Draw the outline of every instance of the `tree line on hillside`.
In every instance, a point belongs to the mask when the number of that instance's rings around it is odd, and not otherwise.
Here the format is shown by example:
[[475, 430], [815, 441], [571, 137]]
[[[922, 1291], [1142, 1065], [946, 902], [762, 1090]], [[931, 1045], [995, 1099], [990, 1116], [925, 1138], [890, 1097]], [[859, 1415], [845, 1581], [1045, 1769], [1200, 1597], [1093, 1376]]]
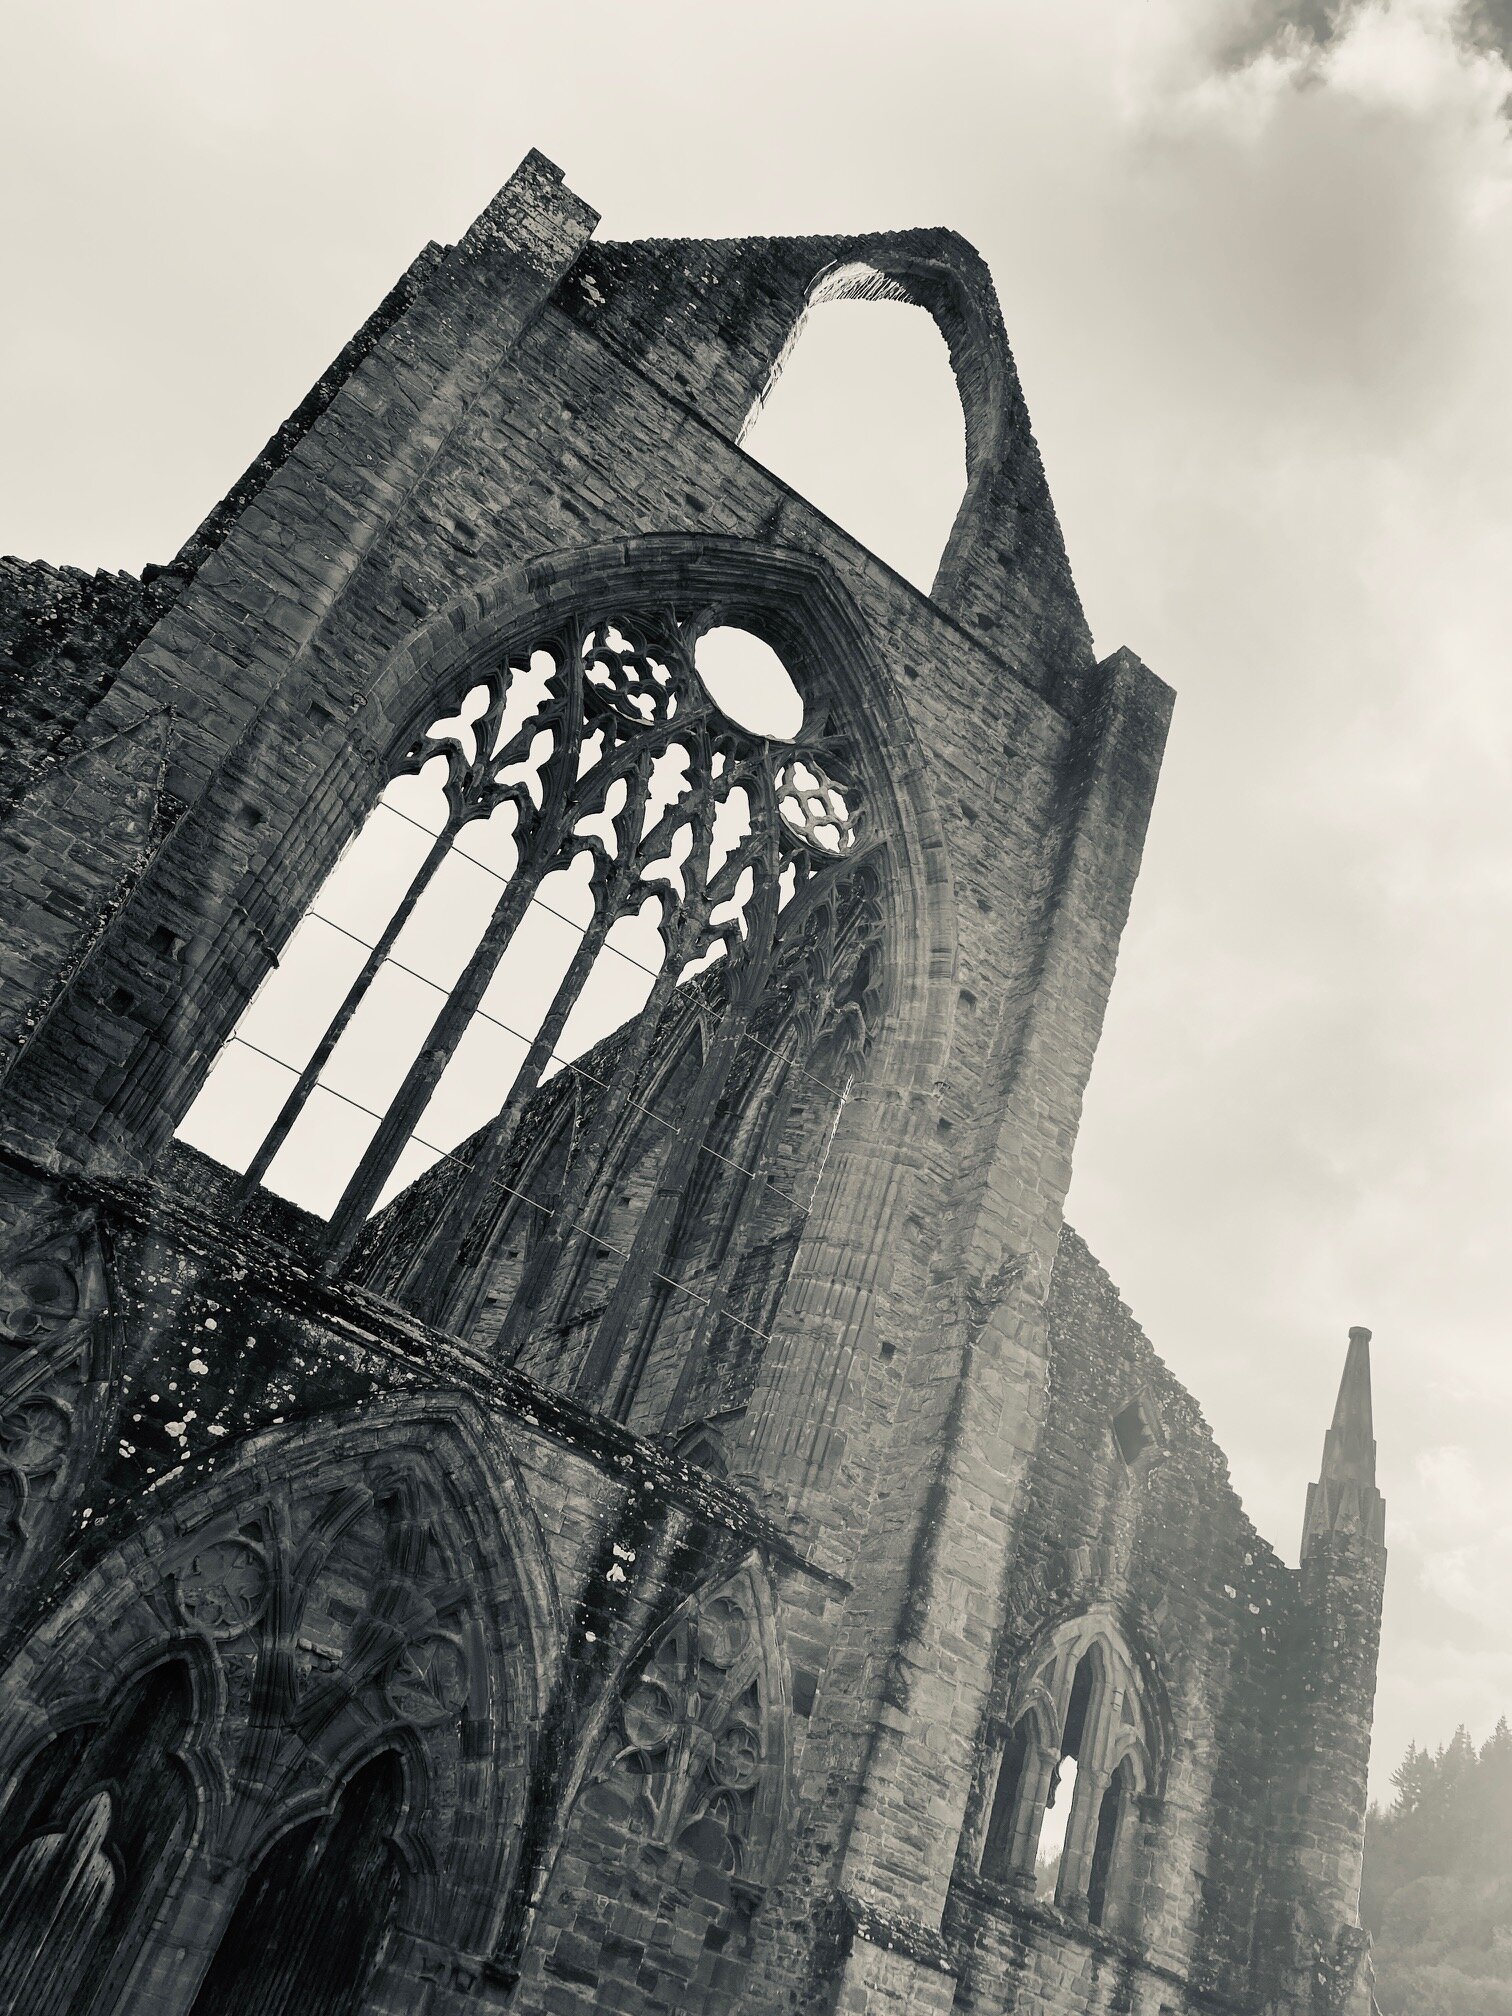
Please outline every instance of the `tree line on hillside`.
[[1450, 1743], [1432, 1752], [1412, 1744], [1392, 1780], [1397, 1793], [1389, 1809], [1371, 1808], [1367, 1823], [1360, 1916], [1372, 1936], [1378, 2002], [1384, 2016], [1512, 2016], [1512, 1732], [1504, 1716], [1479, 1751], [1462, 1725]]

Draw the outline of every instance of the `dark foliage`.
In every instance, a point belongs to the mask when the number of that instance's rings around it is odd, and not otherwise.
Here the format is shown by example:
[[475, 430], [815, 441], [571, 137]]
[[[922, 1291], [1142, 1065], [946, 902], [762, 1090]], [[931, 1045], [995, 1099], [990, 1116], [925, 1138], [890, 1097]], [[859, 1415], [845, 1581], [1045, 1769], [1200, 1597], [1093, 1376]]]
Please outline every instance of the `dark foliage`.
[[1373, 1939], [1378, 2001], [1387, 2016], [1512, 2016], [1512, 1732], [1504, 1716], [1478, 1753], [1465, 1728], [1435, 1754], [1412, 1745], [1392, 1778], [1397, 1796], [1388, 1811], [1372, 1808], [1367, 1825], [1361, 1910]]

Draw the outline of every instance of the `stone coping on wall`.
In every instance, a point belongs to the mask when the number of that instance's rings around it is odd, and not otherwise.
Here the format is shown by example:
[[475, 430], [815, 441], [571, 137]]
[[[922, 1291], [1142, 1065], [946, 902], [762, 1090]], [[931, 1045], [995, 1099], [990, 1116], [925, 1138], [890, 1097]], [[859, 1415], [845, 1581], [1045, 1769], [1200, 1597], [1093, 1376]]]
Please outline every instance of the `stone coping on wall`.
[[[821, 506], [723, 432], [701, 408], [654, 378], [642, 365], [597, 330], [582, 331], [613, 356], [620, 368], [646, 385], [688, 425], [708, 436], [721, 452], [732, 452], [756, 469], [787, 505], [825, 527], [834, 546], [849, 558], [857, 573], [873, 568], [886, 583], [890, 593], [916, 605], [926, 621], [939, 627], [981, 662], [994, 667], [1060, 720], [1075, 723], [1086, 709], [1087, 695], [1061, 696], [1039, 691], [1027, 683], [1022, 668], [1014, 664], [994, 643], [875, 552]], [[573, 319], [554, 303], [546, 311], [559, 315], [564, 323]]]
[[[258, 1236], [222, 1212], [205, 1211], [162, 1182], [137, 1183], [54, 1173], [9, 1152], [0, 1152], [0, 1165], [53, 1189], [75, 1207], [96, 1207], [109, 1217], [168, 1240], [333, 1333], [343, 1343], [390, 1359], [411, 1376], [418, 1368], [437, 1384], [455, 1387], [528, 1429], [575, 1450], [626, 1485], [650, 1493], [738, 1536], [774, 1559], [833, 1588], [849, 1591], [845, 1579], [816, 1563], [738, 1488], [609, 1419], [539, 1384], [511, 1367], [494, 1365], [457, 1337], [428, 1325], [385, 1297], [321, 1275], [290, 1249]], [[164, 1486], [171, 1472], [154, 1480]]]
[[831, 1908], [844, 1940], [857, 1938], [955, 1979], [958, 1963], [949, 1943], [939, 1931], [910, 1916], [885, 1910], [850, 1892], [838, 1890], [834, 1893]]
[[973, 1871], [958, 1869], [952, 1882], [950, 1903], [947, 1907], [945, 1944], [955, 1957], [953, 1964], [959, 1969], [966, 1959], [965, 1942], [950, 1920], [973, 1908], [1013, 1921], [1041, 1936], [1049, 1933], [1104, 1957], [1111, 1963], [1133, 1969], [1176, 1989], [1194, 2009], [1213, 2012], [1213, 2016], [1254, 2016], [1254, 2004], [1200, 1987], [1178, 1970], [1154, 1960], [1138, 1941], [1118, 1936], [1077, 1919], [1053, 1903], [1024, 1897], [1010, 1885], [986, 1879]]

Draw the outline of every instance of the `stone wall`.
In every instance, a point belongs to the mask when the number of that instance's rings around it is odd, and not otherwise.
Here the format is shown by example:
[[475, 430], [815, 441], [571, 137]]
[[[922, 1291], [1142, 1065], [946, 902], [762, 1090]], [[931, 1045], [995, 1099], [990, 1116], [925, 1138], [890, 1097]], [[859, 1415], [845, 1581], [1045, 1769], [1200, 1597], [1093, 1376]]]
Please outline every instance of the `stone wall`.
[[[974, 1951], [975, 2006], [1040, 2010], [1117, 2008], [1136, 1982], [1135, 2008], [1188, 2007], [1174, 1992], [1241, 2003], [1263, 1891], [1272, 1798], [1287, 1769], [1278, 1752], [1286, 1648], [1298, 1609], [1296, 1578], [1254, 1530], [1229, 1483], [1226, 1464], [1191, 1396], [1170, 1375], [1082, 1240], [1068, 1228], [1062, 1238], [1050, 1300], [1051, 1394], [1023, 1515], [1010, 1556], [996, 1708], [1000, 1718], [1036, 1645], [1062, 1618], [1105, 1613], [1144, 1664], [1166, 1747], [1162, 1782], [1145, 1803], [1132, 1937], [1111, 1936], [976, 1874], [995, 1753], [990, 1743], [957, 1874], [956, 1920]], [[1115, 1416], [1137, 1406], [1149, 1443], [1129, 1462], [1114, 1431]], [[1065, 2001], [1067, 1980], [1086, 2001]]]
[[[425, 252], [175, 563], [147, 584], [14, 572], [17, 790], [0, 846], [1, 1149], [0, 1508], [10, 1560], [0, 1699], [0, 1854], [33, 1915], [60, 1870], [74, 1883], [67, 1964], [93, 1970], [93, 2012], [270, 2010], [903, 2012], [1261, 2007], [1255, 1929], [1307, 1889], [1296, 1842], [1321, 1825], [1342, 1868], [1358, 1743], [1316, 1808], [1276, 1817], [1275, 1730], [1325, 1740], [1298, 1707], [1322, 1657], [1289, 1577], [1244, 1521], [1211, 1438], [1061, 1216], [1078, 1121], [1161, 756], [1171, 696], [1127, 651], [1095, 665], [986, 272], [952, 234], [595, 248], [592, 213], [533, 155], [457, 247]], [[549, 1085], [506, 1177], [551, 1189], [557, 1322], [501, 1332], [523, 1265], [519, 1214], [489, 1206], [457, 1233], [455, 1172], [435, 1171], [340, 1251], [326, 1226], [173, 1140], [207, 1070], [405, 751], [469, 681], [570, 617], [716, 610], [776, 645], [849, 768], [865, 862], [737, 1024], [719, 973], [597, 1053], [600, 1093]], [[945, 329], [964, 397], [969, 487], [932, 598], [921, 595], [740, 451], [735, 437], [812, 299], [882, 291], [920, 301]], [[1004, 1719], [1042, 1645], [1101, 1630], [1139, 1700], [1145, 1777], [1114, 1929], [980, 1873]], [[669, 1100], [763, 1186], [690, 1175], [639, 1121], [593, 1132], [632, 1098]], [[792, 1044], [810, 1085], [847, 1087], [832, 1106], [719, 1054], [731, 1032]], [[0, 1905], [0, 1982], [33, 1932]], [[599, 1347], [632, 1290], [634, 1351]], [[1320, 1905], [1327, 1937], [1349, 1910], [1346, 1879]], [[700, 1332], [694, 1292], [741, 1317]], [[340, 1965], [320, 1951], [323, 1920], [348, 1925]], [[580, 1177], [596, 1247], [564, 1206]], [[635, 1241], [663, 1213], [665, 1266]]]

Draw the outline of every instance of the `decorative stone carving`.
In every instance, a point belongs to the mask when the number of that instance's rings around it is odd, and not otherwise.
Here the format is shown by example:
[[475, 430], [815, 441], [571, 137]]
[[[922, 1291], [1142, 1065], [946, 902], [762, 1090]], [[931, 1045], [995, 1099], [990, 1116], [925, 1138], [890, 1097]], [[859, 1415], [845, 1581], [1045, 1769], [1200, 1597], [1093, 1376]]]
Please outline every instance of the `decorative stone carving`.
[[836, 856], [850, 851], [856, 843], [855, 817], [844, 790], [828, 776], [811, 755], [796, 758], [779, 771], [777, 779], [778, 806], [784, 821], [806, 845]]
[[776, 1837], [782, 1807], [786, 1725], [777, 1687], [758, 1571], [749, 1566], [684, 1606], [659, 1634], [622, 1698], [599, 1780], [615, 1775], [634, 1792], [652, 1844], [682, 1847], [728, 1875], [761, 1881]]
[[[195, 1782], [196, 1845], [235, 1886], [250, 1871], [277, 1865], [279, 1840], [337, 1841], [343, 1788], [384, 1753], [401, 1773], [389, 1870], [444, 1869], [446, 1881], [406, 1892], [418, 1935], [470, 1953], [486, 1947], [518, 1855], [530, 1737], [539, 1710], [538, 1607], [549, 1586], [539, 1554], [520, 1565], [531, 1531], [511, 1473], [494, 1468], [486, 1427], [463, 1402], [431, 1395], [425, 1403], [372, 1402], [359, 1413], [248, 1439], [209, 1476], [152, 1499], [152, 1517], [125, 1536], [35, 1629], [22, 1656], [0, 1675], [0, 1789], [70, 1731], [109, 1729], [130, 1678], [170, 1665], [184, 1674], [185, 1729], [169, 1747], [186, 1764], [155, 1772], [169, 1790]], [[42, 1425], [25, 1416], [26, 1449], [47, 1439]]]
[[251, 1629], [264, 1615], [272, 1588], [266, 1551], [254, 1541], [240, 1534], [212, 1542], [195, 1552], [186, 1566], [173, 1576], [178, 1607], [186, 1622], [207, 1630], [214, 1639], [233, 1640]]
[[54, 1475], [67, 1450], [71, 1425], [71, 1411], [60, 1401], [45, 1393], [16, 1402], [0, 1420], [0, 1448], [8, 1465], [30, 1479]]
[[966, 1280], [961, 1287], [961, 1307], [970, 1343], [975, 1344], [1004, 1301], [1009, 1297], [1027, 1271], [1030, 1259], [1024, 1253], [1012, 1253], [989, 1275]]
[[90, 1223], [50, 1230], [32, 1223], [15, 1226], [10, 1254], [0, 1233], [0, 1559], [12, 1592], [19, 1589], [21, 1574], [37, 1567], [64, 1530], [73, 1496], [99, 1443], [113, 1374], [116, 1339], [106, 1318], [108, 1296], [97, 1234]]
[[422, 1728], [455, 1718], [469, 1697], [466, 1653], [457, 1638], [438, 1632], [411, 1641], [395, 1659], [385, 1683], [386, 1698], [395, 1715]]
[[0, 1276], [0, 1337], [14, 1344], [28, 1344], [55, 1333], [78, 1314], [82, 1294], [83, 1258], [79, 1240], [68, 1235], [24, 1254]]
[[[720, 710], [693, 664], [696, 642], [720, 611], [633, 607], [574, 611], [497, 659], [470, 668], [458, 710], [434, 720], [397, 763], [393, 785], [422, 780], [405, 807], [387, 797], [370, 815], [385, 830], [429, 794], [436, 841], [407, 890], [398, 887], [372, 957], [316, 1047], [316, 1058], [336, 1057], [402, 923], [463, 833], [509, 811], [517, 859], [486, 930], [346, 1182], [330, 1218], [329, 1248], [340, 1256], [350, 1251], [546, 877], [564, 871], [579, 875], [591, 910], [581, 952], [500, 1110], [478, 1105], [487, 1136], [473, 1148], [469, 1177], [432, 1232], [445, 1272], [519, 1139], [525, 1110], [616, 923], [654, 916], [663, 960], [641, 1021], [647, 1043], [675, 988], [719, 957], [725, 973], [748, 975], [752, 997], [772, 969], [779, 913], [805, 884], [836, 872], [859, 842], [859, 800], [846, 751], [821, 717], [795, 740], [753, 735]], [[261, 1182], [315, 1092], [320, 1066], [301, 1069], [245, 1173]], [[521, 1292], [518, 1329], [528, 1328], [541, 1283], [532, 1276]], [[414, 1284], [422, 1301], [448, 1292], [422, 1261]], [[289, 983], [276, 968], [265, 984], [265, 1004]], [[615, 1111], [601, 1115], [597, 1154], [613, 1132]], [[617, 1080], [633, 1078], [635, 1068], [622, 1059]]]

